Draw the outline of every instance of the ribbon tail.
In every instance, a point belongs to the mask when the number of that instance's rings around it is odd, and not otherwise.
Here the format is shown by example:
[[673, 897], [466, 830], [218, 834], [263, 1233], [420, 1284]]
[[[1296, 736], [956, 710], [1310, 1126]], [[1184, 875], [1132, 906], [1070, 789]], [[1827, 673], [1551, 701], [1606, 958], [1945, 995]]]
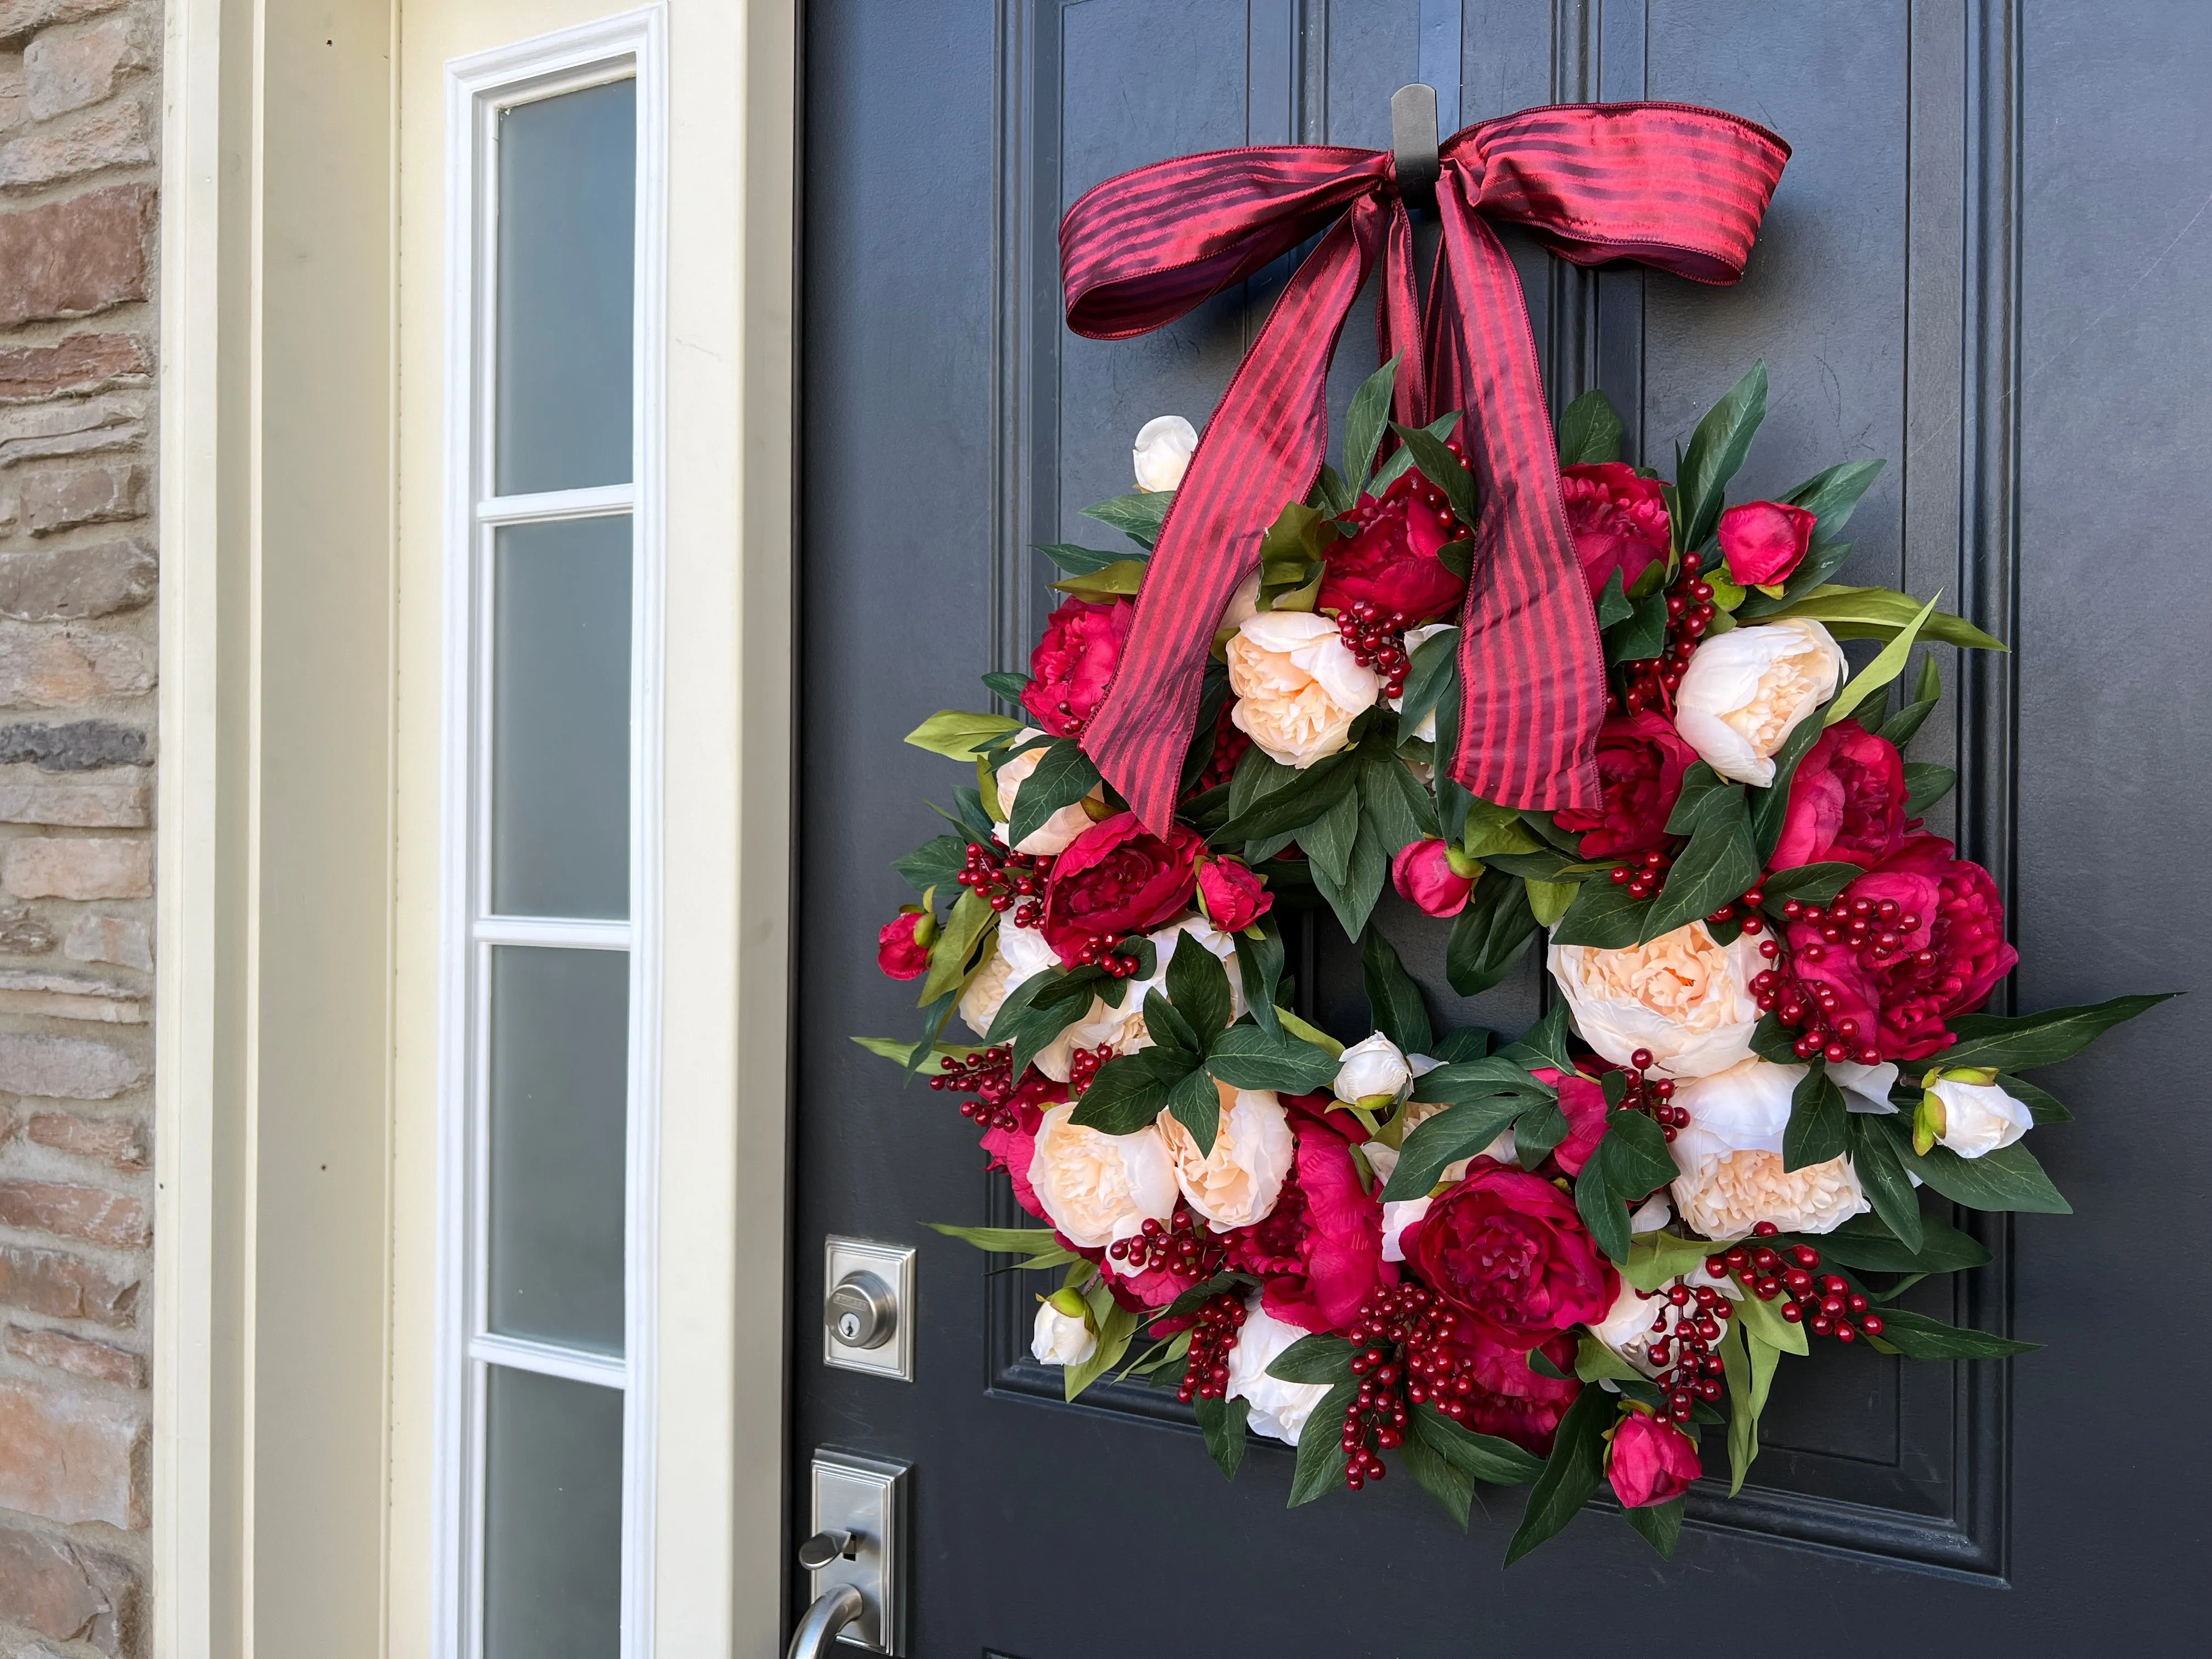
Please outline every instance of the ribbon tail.
[[1401, 199], [1390, 199], [1382, 260], [1382, 277], [1376, 310], [1378, 360], [1386, 362], [1395, 356], [1401, 360], [1393, 390], [1393, 419], [1407, 426], [1423, 425], [1431, 419], [1414, 274], [1414, 246], [1410, 216]]
[[1305, 499], [1319, 471], [1327, 438], [1326, 376], [1344, 320], [1376, 255], [1381, 226], [1380, 205], [1364, 196], [1324, 236], [1288, 283], [1214, 412], [1171, 507], [1137, 602], [1135, 615], [1112, 683], [1080, 739], [1082, 749], [1149, 830], [1164, 835], [1171, 825], [1212, 635], [1239, 581], [1257, 566], [1260, 541], [1285, 504]]
[[1457, 318], [1432, 320], [1431, 337], [1455, 344], [1452, 366], [1435, 374], [1439, 390], [1458, 382], [1466, 397], [1465, 434], [1480, 501], [1477, 543], [1461, 631], [1462, 724], [1453, 775], [1479, 799], [1521, 810], [1595, 809], [1602, 795], [1595, 753], [1607, 695], [1595, 614], [1566, 521], [1556, 449], [1518, 272], [1499, 240], [1461, 195], [1459, 169], [1449, 167], [1437, 194]]

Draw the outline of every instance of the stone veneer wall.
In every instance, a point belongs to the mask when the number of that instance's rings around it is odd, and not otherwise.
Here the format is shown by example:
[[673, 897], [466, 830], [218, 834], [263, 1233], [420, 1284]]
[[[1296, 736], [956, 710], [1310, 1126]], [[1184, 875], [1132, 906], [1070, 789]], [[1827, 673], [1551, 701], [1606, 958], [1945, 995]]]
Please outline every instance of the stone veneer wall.
[[150, 1072], [156, 562], [154, 539], [154, 275], [161, 0], [0, 0], [0, 1656], [135, 1656], [145, 1651], [151, 1273]]

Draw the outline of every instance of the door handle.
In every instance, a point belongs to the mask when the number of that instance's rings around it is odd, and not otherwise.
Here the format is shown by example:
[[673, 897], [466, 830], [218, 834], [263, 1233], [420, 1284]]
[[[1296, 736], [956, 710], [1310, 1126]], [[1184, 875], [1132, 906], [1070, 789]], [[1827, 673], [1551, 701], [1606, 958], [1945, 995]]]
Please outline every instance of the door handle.
[[833, 1585], [811, 1604], [797, 1626], [787, 1652], [787, 1659], [823, 1659], [831, 1652], [840, 1632], [862, 1615], [865, 1603], [859, 1589], [848, 1583]]

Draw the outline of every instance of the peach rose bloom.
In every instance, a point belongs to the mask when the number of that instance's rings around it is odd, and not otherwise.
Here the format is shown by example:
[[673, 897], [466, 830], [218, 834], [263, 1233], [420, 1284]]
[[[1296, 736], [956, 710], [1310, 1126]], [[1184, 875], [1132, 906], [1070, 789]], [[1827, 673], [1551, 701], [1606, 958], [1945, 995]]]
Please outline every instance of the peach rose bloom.
[[1377, 676], [1355, 661], [1332, 619], [1307, 611], [1271, 611], [1246, 618], [1224, 646], [1231, 690], [1237, 699], [1231, 709], [1231, 720], [1277, 763], [1301, 769], [1343, 748], [1352, 720], [1376, 702], [1382, 685]]
[[1099, 1249], [1139, 1231], [1145, 1218], [1165, 1221], [1173, 1212], [1177, 1194], [1175, 1170], [1165, 1141], [1151, 1125], [1132, 1134], [1117, 1136], [1070, 1123], [1075, 1103], [1067, 1102], [1045, 1111], [1036, 1135], [1029, 1179], [1050, 1221], [1070, 1241], [1081, 1248]]
[[1549, 969], [1568, 1000], [1576, 1026], [1595, 1051], [1617, 1065], [1628, 1066], [1638, 1049], [1650, 1051], [1654, 1070], [1669, 1078], [1703, 1077], [1733, 1066], [1749, 1055], [1751, 1036], [1761, 1015], [1748, 985], [1761, 966], [1757, 939], [1747, 934], [1723, 946], [1701, 921], [1692, 921], [1644, 945], [1616, 950], [1554, 945], [1548, 951]]
[[1163, 1111], [1156, 1121], [1170, 1154], [1179, 1189], [1192, 1208], [1222, 1231], [1257, 1223], [1272, 1212], [1294, 1159], [1295, 1146], [1285, 1113], [1273, 1091], [1237, 1090], [1215, 1080], [1221, 1110], [1211, 1155], [1201, 1157], [1193, 1133], [1169, 1111]]

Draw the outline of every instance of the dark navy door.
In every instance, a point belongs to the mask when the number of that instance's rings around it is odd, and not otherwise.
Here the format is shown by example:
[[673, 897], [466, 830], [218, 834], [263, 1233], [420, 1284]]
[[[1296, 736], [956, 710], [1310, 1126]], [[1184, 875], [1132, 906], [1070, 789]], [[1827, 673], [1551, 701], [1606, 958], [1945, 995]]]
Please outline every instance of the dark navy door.
[[[1087, 539], [1078, 508], [1127, 489], [1131, 435], [1157, 414], [1206, 420], [1285, 271], [1139, 341], [1079, 341], [1060, 321], [1055, 228], [1064, 207], [1100, 179], [1170, 155], [1256, 142], [1389, 145], [1391, 90], [1425, 79], [1453, 125], [1547, 101], [1654, 98], [1726, 107], [1779, 131], [1796, 148], [1743, 284], [1714, 290], [1629, 269], [1582, 272], [1519, 250], [1553, 408], [1601, 386], [1627, 418], [1631, 450], [1659, 460], [1755, 357], [1771, 370], [1771, 411], [1739, 486], [1756, 496], [1845, 458], [1890, 462], [1855, 519], [1847, 580], [1935, 593], [2014, 645], [2011, 657], [1945, 666], [1948, 754], [1962, 780], [1942, 826], [2008, 888], [2024, 1007], [2200, 985], [2212, 902], [2201, 853], [2212, 840], [2203, 478], [2211, 399], [2212, 11], [2185, 0], [810, 0], [805, 52], [803, 651], [793, 1460], [793, 1537], [807, 1530], [805, 1457], [826, 1443], [913, 1462], [909, 1651], [937, 1659], [1097, 1659], [1129, 1653], [1295, 1656], [1653, 1652], [1953, 1655], [2201, 1652], [2207, 1345], [2197, 1286], [2211, 1140], [2188, 1015], [2122, 1029], [2051, 1082], [2081, 1118], [2037, 1145], [2077, 1214], [1979, 1218], [1995, 1263], [1932, 1296], [1929, 1311], [2046, 1345], [2017, 1362], [1914, 1366], [1862, 1349], [1787, 1373], [1760, 1430], [1765, 1450], [1740, 1497], [1700, 1487], [1671, 1565], [1603, 1512], [1504, 1572], [1521, 1493], [1487, 1491], [1465, 1537], [1407, 1480], [1285, 1511], [1291, 1455], [1260, 1440], [1233, 1486], [1206, 1458], [1187, 1414], [1156, 1390], [1100, 1386], [1072, 1407], [1026, 1353], [1028, 1290], [922, 1222], [1016, 1218], [952, 1109], [846, 1041], [852, 1031], [906, 1032], [912, 995], [874, 969], [874, 930], [908, 895], [889, 861], [925, 837], [945, 763], [900, 741], [932, 709], [980, 706], [979, 672], [1022, 667], [1051, 597], [1033, 543]], [[914, 1382], [823, 1369], [814, 1328], [826, 1234], [920, 1244]], [[1444, 985], [1441, 933], [1386, 899], [1382, 921], [1447, 1020], [1516, 1030], [1540, 1010], [1535, 963], [1473, 1002]], [[1366, 1030], [1357, 958], [1324, 924], [1300, 974], [1311, 1013], [1344, 1035]], [[1369, 301], [1345, 330], [1336, 409], [1373, 365]]]

